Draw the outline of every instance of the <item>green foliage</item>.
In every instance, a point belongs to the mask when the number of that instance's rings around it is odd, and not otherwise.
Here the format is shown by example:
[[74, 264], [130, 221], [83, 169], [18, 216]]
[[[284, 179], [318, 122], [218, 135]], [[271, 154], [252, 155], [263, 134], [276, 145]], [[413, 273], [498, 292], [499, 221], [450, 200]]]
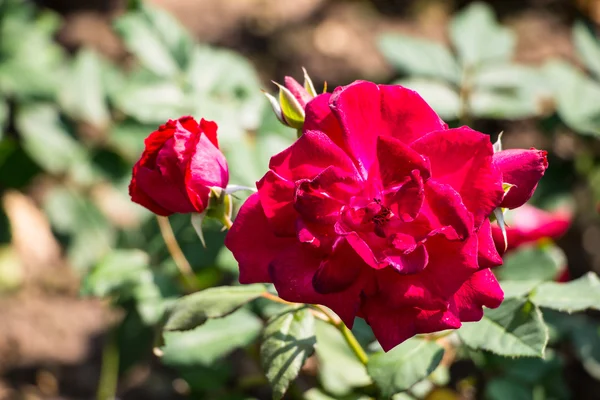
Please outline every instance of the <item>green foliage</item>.
[[332, 326], [322, 321], [316, 320], [316, 334], [317, 340], [316, 353], [320, 364], [319, 373], [319, 378], [324, 388], [329, 392], [336, 396], [343, 396], [352, 392], [354, 388], [369, 385], [372, 381], [368, 374], [364, 365], [360, 363], [341, 336], [338, 330]]
[[496, 354], [506, 356], [543, 357], [548, 339], [548, 332], [543, 320], [542, 314], [538, 307], [526, 299], [506, 299], [498, 309], [486, 309], [483, 318], [480, 322], [464, 323], [462, 328], [458, 332], [459, 336], [466, 345], [474, 349], [488, 350]]
[[370, 357], [367, 367], [368, 372], [380, 389], [384, 397], [388, 398], [396, 393], [405, 391], [424, 378], [431, 374], [441, 361], [445, 350], [437, 343], [417, 338], [412, 338], [397, 346], [387, 353], [379, 353]]
[[172, 366], [191, 366], [198, 365], [207, 366], [238, 348], [243, 347], [251, 343], [259, 336], [262, 325], [261, 321], [253, 314], [246, 310], [242, 309], [222, 318], [209, 320], [204, 324], [192, 330], [182, 331], [168, 331], [164, 333], [164, 339], [165, 345], [160, 349], [163, 353], [162, 360], [165, 364]]
[[504, 258], [504, 264], [496, 270], [497, 276], [502, 280], [521, 281], [534, 280], [543, 281], [554, 280], [564, 265], [565, 261], [565, 257], [561, 249], [553, 245], [537, 246], [524, 246]]
[[273, 317], [268, 321], [264, 330], [260, 350], [261, 364], [270, 383], [273, 391], [273, 399], [278, 400], [282, 398], [291, 382], [296, 378], [305, 361], [314, 351], [314, 347], [316, 342], [314, 318], [308, 308], [302, 308], [297, 310], [287, 311]]
[[587, 309], [600, 309], [600, 281], [595, 273], [590, 272], [582, 277], [573, 281], [566, 283], [547, 282], [537, 286], [530, 296], [531, 301], [539, 306], [553, 309], [570, 313]]
[[202, 291], [188, 295], [178, 299], [170, 313], [164, 328], [167, 331], [181, 331], [193, 329], [200, 325], [204, 324], [209, 318], [220, 318], [229, 315], [245, 304], [257, 298], [266, 290], [264, 285], [257, 284], [255, 285], [233, 286], [224, 286], [206, 289]]
[[517, 119], [543, 115], [546, 111], [544, 105], [552, 94], [548, 88], [543, 75], [535, 68], [516, 64], [511, 61], [514, 51], [516, 39], [514, 33], [497, 22], [490, 6], [484, 3], [473, 3], [455, 16], [450, 23], [450, 36], [455, 55], [445, 45], [401, 34], [384, 34], [379, 41], [379, 48], [386, 59], [403, 74], [409, 76], [394, 82], [415, 90], [444, 118], [452, 120], [460, 119], [467, 120], [471, 117], [502, 119]]

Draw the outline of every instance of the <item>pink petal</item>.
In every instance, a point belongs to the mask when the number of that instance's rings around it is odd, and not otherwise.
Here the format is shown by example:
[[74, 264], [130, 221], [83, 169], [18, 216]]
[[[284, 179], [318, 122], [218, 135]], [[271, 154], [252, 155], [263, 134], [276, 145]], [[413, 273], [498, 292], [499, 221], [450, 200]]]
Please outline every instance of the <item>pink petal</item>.
[[352, 174], [355, 170], [351, 160], [345, 152], [336, 145], [326, 134], [316, 131], [307, 131], [305, 130], [301, 137], [289, 147], [278, 154], [274, 155], [270, 161], [270, 168], [284, 178], [290, 180], [294, 181], [302, 179], [312, 179], [324, 169], [330, 166], [335, 166]]
[[405, 182], [407, 177], [410, 177], [413, 170], [417, 170], [423, 180], [427, 180], [430, 175], [428, 160], [398, 139], [390, 136], [379, 136], [377, 139], [377, 159], [380, 177], [384, 188], [394, 186]]
[[488, 136], [472, 130], [467, 127], [432, 132], [412, 143], [412, 148], [430, 159], [432, 177], [438, 182], [451, 185], [460, 195], [464, 204], [474, 217], [474, 225], [476, 230], [501, 202], [504, 195], [502, 187], [502, 176], [499, 171], [492, 163], [493, 148]]
[[285, 86], [292, 94], [298, 101], [303, 108], [305, 107], [308, 102], [312, 99], [312, 97], [303, 86], [299, 83], [292, 77], [286, 76], [284, 79]]
[[359, 170], [365, 177], [376, 158], [376, 136], [393, 136], [406, 143], [410, 143], [419, 137], [433, 130], [445, 129], [445, 125], [437, 115], [417, 93], [397, 85], [376, 85], [370, 82], [357, 81], [349, 85], [337, 88], [331, 98], [331, 107], [342, 127], [344, 141], [356, 162]]
[[381, 294], [393, 307], [417, 307], [427, 309], [438, 309], [443, 306], [470, 277], [479, 267], [477, 263], [477, 238], [472, 236], [464, 242], [456, 241], [450, 241], [442, 235], [436, 235], [426, 240], [425, 245], [428, 255], [427, 267], [418, 273], [410, 275], [403, 275], [390, 268], [377, 272], [377, 280]]
[[266, 282], [272, 282], [268, 270], [269, 265], [278, 254], [296, 243], [296, 238], [279, 238], [273, 234], [260, 202], [258, 193], [253, 193], [242, 206], [234, 222], [225, 239], [225, 245], [233, 254], [239, 265], [240, 274], [239, 281], [244, 284]]
[[320, 304], [327, 306], [337, 313], [347, 326], [351, 328], [360, 303], [360, 294], [368, 283], [367, 278], [362, 276], [356, 279], [350, 287], [339, 292], [328, 294], [320, 294], [313, 288], [313, 281], [315, 274], [321, 263], [321, 258], [307, 246], [301, 244], [297, 244], [280, 251], [278, 256], [274, 259], [269, 268], [271, 277], [280, 297], [288, 301], [301, 303]]
[[410, 252], [391, 250], [384, 251], [385, 256], [385, 260], [391, 268], [402, 274], [415, 274], [424, 270], [428, 262], [428, 254], [424, 246], [420, 245]]
[[494, 154], [493, 160], [494, 164], [502, 174], [503, 182], [511, 184], [516, 186], [511, 188], [502, 201], [501, 207], [512, 209], [521, 206], [532, 196], [539, 181], [544, 174], [548, 166], [547, 155], [546, 151], [533, 149], [529, 150], [516, 149], [502, 151]]
[[296, 188], [294, 183], [283, 178], [270, 169], [261, 180], [257, 184], [258, 192], [261, 204], [265, 214], [273, 231], [276, 236], [293, 236], [295, 233], [295, 221], [298, 217], [293, 205]]
[[501, 304], [504, 298], [504, 294], [493, 273], [488, 269], [484, 269], [473, 274], [469, 280], [461, 287], [454, 297], [451, 307], [452, 311], [459, 316], [461, 321], [466, 322], [479, 321], [483, 316], [483, 312], [482, 307], [495, 308]]
[[469, 236], [473, 229], [473, 218], [463, 203], [463, 198], [449, 185], [440, 183], [432, 179], [425, 184], [425, 198], [428, 208], [424, 213], [429, 219], [433, 229], [442, 228], [448, 226], [452, 227], [456, 233], [454, 238], [463, 239]]
[[199, 125], [200, 125], [200, 129], [217, 149], [219, 148], [217, 136], [217, 125], [215, 122], [206, 120], [202, 118]]
[[312, 283], [314, 288], [318, 293], [325, 294], [339, 292], [346, 289], [352, 285], [360, 275], [363, 269], [370, 268], [357, 255], [348, 243], [346, 239], [342, 237], [334, 244], [332, 252], [326, 259], [322, 261], [313, 278]]
[[492, 268], [503, 264], [503, 262], [501, 257], [492, 238], [492, 230], [490, 220], [484, 220], [478, 232], [478, 261], [480, 268], [484, 269], [487, 268]]
[[396, 215], [404, 222], [413, 221], [419, 213], [422, 207], [425, 197], [423, 181], [418, 170], [413, 170], [411, 173], [411, 180], [403, 184], [396, 192], [386, 195], [385, 200], [391, 211]]
[[377, 299], [368, 298], [364, 303], [361, 309], [362, 314], [371, 327], [376, 338], [386, 352], [408, 339], [417, 334], [436, 332], [447, 329], [455, 329], [461, 327], [461, 322], [455, 315], [448, 311], [436, 310], [421, 310], [417, 308], [393, 308]]
[[336, 117], [331, 110], [330, 103], [331, 93], [324, 93], [319, 95], [309, 102], [306, 107], [305, 112], [306, 113], [304, 125], [303, 124], [304, 131], [319, 131], [325, 133], [334, 143], [348, 154], [351, 154], [345, 142], [341, 127]]

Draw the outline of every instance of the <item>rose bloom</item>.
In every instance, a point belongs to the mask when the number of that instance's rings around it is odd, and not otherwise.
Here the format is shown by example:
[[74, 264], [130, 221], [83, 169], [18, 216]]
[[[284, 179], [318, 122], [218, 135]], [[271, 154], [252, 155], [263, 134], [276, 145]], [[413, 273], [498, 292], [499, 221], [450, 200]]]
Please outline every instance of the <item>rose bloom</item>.
[[229, 179], [227, 163], [218, 146], [217, 135], [217, 125], [213, 122], [202, 119], [199, 124], [191, 117], [182, 117], [175, 121], [170, 120], [148, 136], [145, 141], [145, 149], [140, 159], [134, 166], [129, 191], [132, 200], [158, 215], [167, 216], [174, 213], [201, 213], [208, 205], [211, 187], [226, 188]]
[[[362, 317], [370, 324], [377, 339], [386, 351], [416, 334], [461, 327], [461, 322], [481, 320], [483, 306], [498, 307], [503, 299], [503, 293], [490, 268], [503, 263], [493, 243], [488, 217], [498, 206], [517, 207], [527, 201], [547, 167], [545, 152], [534, 150], [507, 151], [494, 154], [490, 137], [466, 127], [450, 129], [416, 92], [399, 86], [378, 85], [358, 80], [352, 84], [318, 96], [307, 104], [303, 134], [295, 143], [271, 159], [269, 172], [257, 183], [258, 191], [245, 202], [226, 238], [226, 244], [239, 263], [241, 283], [272, 282], [283, 299], [294, 302], [323, 304], [333, 309], [350, 328], [356, 316]], [[502, 182], [508, 182], [518, 188], [505, 198]]]

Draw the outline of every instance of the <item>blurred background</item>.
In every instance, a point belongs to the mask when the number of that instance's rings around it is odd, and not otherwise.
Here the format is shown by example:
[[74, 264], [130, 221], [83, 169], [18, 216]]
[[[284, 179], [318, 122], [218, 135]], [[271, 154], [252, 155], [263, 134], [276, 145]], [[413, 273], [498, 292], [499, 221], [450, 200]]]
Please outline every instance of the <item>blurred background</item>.
[[[334, 1], [330, 0], [158, 0], [136, 1], [0, 0], [0, 399], [267, 399], [271, 396], [257, 359], [257, 339], [264, 319], [273, 313], [272, 306], [259, 302], [197, 332], [159, 335], [164, 309], [189, 289], [169, 254], [154, 216], [129, 201], [127, 190], [132, 166], [143, 150], [143, 139], [165, 120], [187, 114], [217, 121], [220, 142], [230, 164], [232, 184], [252, 185], [266, 172], [269, 158], [295, 140], [295, 132], [278, 124], [260, 90], [276, 92], [271, 80], [282, 82], [286, 74], [301, 79], [304, 66], [318, 89], [326, 81], [330, 89], [360, 79], [403, 84], [419, 91], [451, 126], [467, 124], [495, 139], [502, 131], [504, 147], [547, 149], [551, 166], [531, 203], [540, 208], [506, 217], [520, 246], [510, 249], [498, 277], [511, 280], [570, 280], [592, 271], [600, 272], [600, 41], [600, 0], [501, 0], [484, 2], [427, 0]], [[410, 395], [430, 400], [473, 399], [509, 400], [600, 399], [600, 319], [593, 313], [570, 315], [545, 311], [552, 347], [545, 360], [512, 360], [459, 349], [452, 350], [433, 376]], [[319, 347], [286, 397], [292, 399], [369, 399], [359, 388], [369, 384], [368, 378], [327, 327], [318, 328]], [[219, 226], [208, 226], [207, 249], [202, 248], [186, 216], [171, 217], [174, 232], [193, 270], [196, 290], [236, 282], [238, 266], [225, 248]], [[373, 340], [367, 325], [358, 323], [354, 333], [366, 344]]]

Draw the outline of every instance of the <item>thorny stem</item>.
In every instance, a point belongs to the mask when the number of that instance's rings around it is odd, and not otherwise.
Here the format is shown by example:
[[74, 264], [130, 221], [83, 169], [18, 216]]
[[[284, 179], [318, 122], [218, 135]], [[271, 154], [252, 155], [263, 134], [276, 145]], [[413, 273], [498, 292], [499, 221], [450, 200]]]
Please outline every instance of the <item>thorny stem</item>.
[[194, 292], [199, 289], [196, 283], [194, 274], [190, 264], [189, 264], [177, 241], [170, 223], [168, 217], [156, 215], [160, 231], [168, 250], [176, 265], [182, 277], [186, 287], [190, 292]]
[[[366, 365], [368, 361], [368, 356], [350, 329], [345, 325], [341, 319], [326, 307], [319, 305], [309, 305], [314, 316], [328, 323], [336, 328], [342, 335], [344, 339], [361, 363]], [[298, 303], [289, 302], [279, 297], [268, 292], [263, 292], [262, 297], [275, 302], [288, 305], [293, 305]]]

